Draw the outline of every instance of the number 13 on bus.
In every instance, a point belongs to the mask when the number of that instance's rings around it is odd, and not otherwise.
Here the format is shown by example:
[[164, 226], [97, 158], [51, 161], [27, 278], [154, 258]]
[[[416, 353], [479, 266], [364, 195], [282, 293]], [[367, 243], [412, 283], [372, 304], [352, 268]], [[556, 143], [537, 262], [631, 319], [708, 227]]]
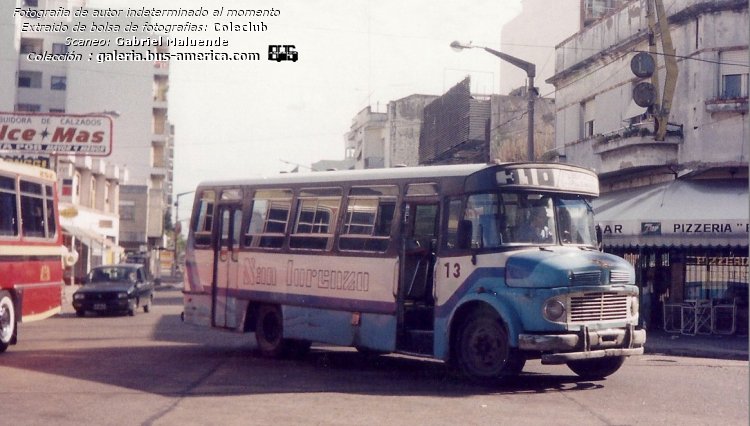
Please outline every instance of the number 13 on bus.
[[616, 372], [628, 356], [642, 354], [647, 333], [638, 328], [638, 290], [633, 267], [621, 258], [600, 252], [590, 200], [599, 194], [598, 178], [590, 170], [561, 164], [511, 163], [438, 166], [278, 175], [274, 177], [203, 183], [197, 187], [187, 247], [183, 318], [187, 323], [255, 334], [261, 354], [276, 357], [306, 353], [312, 342], [355, 347], [364, 352], [409, 354], [443, 360], [473, 380], [492, 381], [520, 374], [527, 359], [539, 359], [546, 364], [566, 364], [578, 375], [595, 380]]

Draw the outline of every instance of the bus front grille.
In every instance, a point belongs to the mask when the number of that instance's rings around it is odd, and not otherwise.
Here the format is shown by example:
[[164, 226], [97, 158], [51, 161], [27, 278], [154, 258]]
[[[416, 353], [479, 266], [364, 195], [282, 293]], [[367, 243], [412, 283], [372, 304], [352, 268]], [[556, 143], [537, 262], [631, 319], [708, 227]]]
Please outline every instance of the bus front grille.
[[585, 293], [577, 295], [570, 295], [570, 301], [569, 320], [573, 323], [580, 323], [598, 321], [627, 320], [629, 311], [628, 304], [629, 295], [615, 292], [598, 292], [594, 293]]

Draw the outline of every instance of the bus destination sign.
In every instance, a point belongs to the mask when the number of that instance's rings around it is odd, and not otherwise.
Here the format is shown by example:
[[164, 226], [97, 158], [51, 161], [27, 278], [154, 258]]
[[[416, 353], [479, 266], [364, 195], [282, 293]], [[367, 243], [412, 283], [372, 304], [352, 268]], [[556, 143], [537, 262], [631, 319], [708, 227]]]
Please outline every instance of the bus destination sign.
[[599, 196], [599, 185], [597, 176], [593, 174], [582, 171], [562, 169], [556, 169], [540, 167], [519, 167], [505, 169], [497, 172], [496, 176], [497, 184], [503, 186], [521, 186], [555, 190], [578, 193], [582, 193]]
[[112, 145], [112, 133], [113, 122], [110, 116], [102, 114], [75, 115], [71, 114], [49, 114], [22, 112], [0, 112], [0, 151], [16, 155], [34, 153], [103, 156], [111, 155]]

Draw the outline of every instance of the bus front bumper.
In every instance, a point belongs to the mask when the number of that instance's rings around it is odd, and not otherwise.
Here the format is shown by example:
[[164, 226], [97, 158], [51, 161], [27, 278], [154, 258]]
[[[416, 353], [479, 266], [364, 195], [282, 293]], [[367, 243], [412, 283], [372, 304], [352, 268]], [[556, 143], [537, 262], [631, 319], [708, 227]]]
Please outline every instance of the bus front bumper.
[[591, 330], [584, 326], [577, 334], [519, 334], [519, 349], [526, 351], [542, 352], [541, 360], [543, 364], [562, 364], [570, 361], [609, 357], [639, 355], [644, 354], [644, 346], [646, 339], [646, 330], [635, 330], [632, 325], [626, 328]]

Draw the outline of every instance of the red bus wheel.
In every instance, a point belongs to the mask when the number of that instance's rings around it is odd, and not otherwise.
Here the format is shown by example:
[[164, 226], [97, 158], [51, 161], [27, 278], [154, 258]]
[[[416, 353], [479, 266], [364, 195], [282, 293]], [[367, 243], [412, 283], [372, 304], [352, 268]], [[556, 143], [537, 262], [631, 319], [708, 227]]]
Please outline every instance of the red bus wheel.
[[12, 342], [16, 332], [16, 318], [14, 305], [9, 293], [0, 290], [0, 352], [4, 352]]

